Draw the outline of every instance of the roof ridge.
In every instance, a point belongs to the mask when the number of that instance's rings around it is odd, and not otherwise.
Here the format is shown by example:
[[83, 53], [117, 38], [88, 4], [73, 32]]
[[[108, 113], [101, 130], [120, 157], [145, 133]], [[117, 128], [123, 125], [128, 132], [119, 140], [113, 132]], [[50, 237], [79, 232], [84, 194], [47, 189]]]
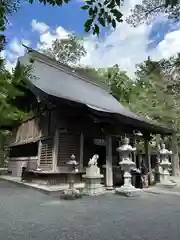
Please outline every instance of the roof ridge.
[[91, 84], [95, 85], [109, 92], [109, 88], [108, 85], [102, 82], [96, 83], [98, 82], [91, 80], [93, 79], [89, 77], [88, 74], [85, 73], [81, 74], [77, 71], [76, 72], [76, 68], [74, 68], [66, 64], [59, 62], [56, 60], [48, 56], [27, 46], [23, 45], [27, 50], [29, 54], [30, 53], [35, 54], [37, 58], [47, 64], [49, 63], [47, 61], [53, 65], [54, 65], [59, 68], [60, 68], [60, 70], [67, 72], [67, 73], [79, 78], [85, 81], [90, 83]]

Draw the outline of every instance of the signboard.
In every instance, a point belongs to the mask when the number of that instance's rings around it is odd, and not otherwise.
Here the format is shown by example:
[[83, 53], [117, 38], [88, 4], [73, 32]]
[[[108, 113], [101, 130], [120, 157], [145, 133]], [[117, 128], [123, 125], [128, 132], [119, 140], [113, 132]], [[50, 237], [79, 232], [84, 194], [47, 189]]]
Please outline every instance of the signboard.
[[93, 142], [95, 145], [102, 146], [106, 146], [106, 142], [105, 139], [101, 139], [97, 138], [93, 140]]

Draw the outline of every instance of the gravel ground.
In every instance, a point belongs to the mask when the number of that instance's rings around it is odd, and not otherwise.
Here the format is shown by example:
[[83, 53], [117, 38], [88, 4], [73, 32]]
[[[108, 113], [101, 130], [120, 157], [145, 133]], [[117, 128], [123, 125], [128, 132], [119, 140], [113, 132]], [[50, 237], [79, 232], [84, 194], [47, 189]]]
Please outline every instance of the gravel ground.
[[67, 240], [75, 239], [82, 240], [142, 240], [178, 240], [180, 236], [180, 197], [169, 195], [144, 194], [141, 198], [127, 198], [111, 194], [97, 197], [85, 197], [79, 200], [71, 201], [60, 200], [43, 194], [35, 190], [15, 185], [11, 183], [0, 181], [0, 240], [58, 240], [56, 239]]

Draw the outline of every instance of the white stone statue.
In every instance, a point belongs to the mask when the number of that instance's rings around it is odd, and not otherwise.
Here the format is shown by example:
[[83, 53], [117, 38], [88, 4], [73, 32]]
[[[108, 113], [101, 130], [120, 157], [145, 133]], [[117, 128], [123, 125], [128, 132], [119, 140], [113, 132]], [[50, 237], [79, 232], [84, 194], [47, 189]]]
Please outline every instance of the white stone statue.
[[94, 165], [97, 166], [97, 162], [99, 158], [99, 155], [98, 154], [96, 154], [94, 155], [93, 156], [90, 160], [89, 159], [88, 166]]
[[100, 155], [96, 154], [89, 160], [88, 165], [88, 167], [86, 169], [86, 174], [82, 176], [85, 182], [85, 186], [83, 192], [86, 195], [98, 195], [104, 193], [104, 188], [102, 184], [101, 186], [101, 180], [103, 177], [102, 173], [101, 175], [100, 173], [100, 169], [97, 165], [99, 157], [99, 156]]

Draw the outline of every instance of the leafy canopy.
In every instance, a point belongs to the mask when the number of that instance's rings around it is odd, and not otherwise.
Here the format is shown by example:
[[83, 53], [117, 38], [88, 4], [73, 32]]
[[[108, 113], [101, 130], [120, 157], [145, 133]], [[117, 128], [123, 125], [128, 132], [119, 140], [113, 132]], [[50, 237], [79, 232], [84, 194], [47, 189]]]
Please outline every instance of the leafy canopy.
[[157, 16], [161, 13], [165, 13], [167, 17], [173, 21], [174, 22], [176, 22], [180, 20], [180, 2], [177, 0], [152, 0], [142, 0], [142, 3], [140, 4], [135, 5], [135, 6], [130, 17], [128, 17], [127, 22], [133, 25], [134, 26], [136, 26], [144, 22], [149, 23]]
[[86, 55], [86, 51], [83, 45], [83, 40], [73, 35], [68, 35], [66, 38], [62, 39], [57, 39], [53, 42], [52, 47], [44, 50], [43, 53], [50, 57], [51, 57], [62, 63], [67, 64], [73, 65], [77, 65], [82, 57]]
[[[16, 105], [16, 99], [19, 97], [24, 95], [25, 91], [25, 85], [23, 85], [23, 81], [29, 76], [29, 69], [20, 67], [16, 68], [11, 74], [5, 67], [5, 60], [0, 57], [0, 138], [4, 134], [6, 134], [9, 127], [11, 127], [14, 122], [19, 122], [26, 119], [30, 114], [19, 109]], [[17, 10], [20, 2], [19, 0], [0, 0], [0, 53], [3, 49], [5, 44], [5, 37], [4, 32], [6, 28], [6, 25], [8, 21], [8, 15], [12, 13]]]

